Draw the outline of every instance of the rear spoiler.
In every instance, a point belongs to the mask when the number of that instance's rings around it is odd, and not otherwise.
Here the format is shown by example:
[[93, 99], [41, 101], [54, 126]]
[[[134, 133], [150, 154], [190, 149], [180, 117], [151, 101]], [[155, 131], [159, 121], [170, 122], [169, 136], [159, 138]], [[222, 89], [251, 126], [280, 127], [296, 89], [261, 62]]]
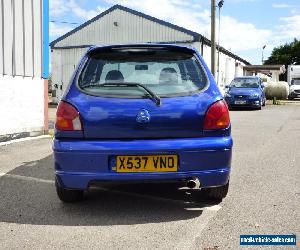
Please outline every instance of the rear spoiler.
[[192, 54], [196, 53], [196, 51], [194, 48], [185, 46], [181, 46], [172, 44], [164, 44], [166, 45], [158, 44], [136, 44], [132, 45], [120, 45], [100, 46], [93, 46], [88, 50], [87, 54], [91, 54], [99, 52], [118, 51], [122, 51], [127, 52], [125, 51], [132, 52], [148, 52], [160, 50], [165, 51], [171, 51], [182, 52]]

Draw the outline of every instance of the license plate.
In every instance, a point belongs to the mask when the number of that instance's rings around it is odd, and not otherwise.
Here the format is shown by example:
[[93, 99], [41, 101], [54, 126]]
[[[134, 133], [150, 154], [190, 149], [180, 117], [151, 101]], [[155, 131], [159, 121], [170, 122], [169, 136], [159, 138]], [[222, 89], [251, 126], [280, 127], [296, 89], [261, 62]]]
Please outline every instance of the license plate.
[[235, 101], [235, 104], [246, 104], [246, 101]]
[[149, 156], [117, 156], [117, 159], [116, 164], [117, 162], [116, 171], [119, 172], [172, 172], [176, 172], [178, 169], [178, 156], [176, 155], [153, 155]]

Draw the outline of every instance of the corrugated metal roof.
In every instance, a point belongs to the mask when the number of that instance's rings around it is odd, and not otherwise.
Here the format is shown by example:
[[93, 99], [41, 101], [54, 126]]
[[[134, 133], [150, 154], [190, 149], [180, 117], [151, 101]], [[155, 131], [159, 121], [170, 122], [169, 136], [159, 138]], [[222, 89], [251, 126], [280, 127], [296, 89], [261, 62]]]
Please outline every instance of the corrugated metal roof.
[[201, 35], [197, 33], [184, 28], [165, 21], [156, 18], [134, 10], [123, 6], [121, 5], [115, 5], [110, 8], [95, 17], [79, 26], [62, 36], [50, 43], [50, 46], [53, 47], [59, 42], [85, 27], [101, 18], [106, 15], [117, 9], [125, 11], [137, 16], [147, 19], [154, 22], [173, 29], [187, 34], [192, 36], [193, 37], [193, 41], [199, 40], [201, 36]]
[[49, 63], [45, 60], [48, 55], [48, 46], [43, 47], [43, 42], [49, 43], [47, 39], [48, 33], [43, 24], [48, 24], [48, 21], [45, 15], [47, 12], [47, 5], [48, 1], [33, 0], [29, 1], [15, 1], [0, 1], [0, 74], [4, 75], [30, 77], [43, 77], [43, 73], [47, 71]]
[[[211, 46], [211, 41], [205, 37], [198, 33], [184, 28], [162, 20], [156, 18], [123, 6], [121, 5], [114, 5], [112, 7], [74, 29], [50, 43], [51, 48], [61, 49], [76, 48], [86, 48], [95, 44], [91, 44], [60, 46], [61, 45], [56, 46], [58, 43], [68, 38], [72, 35], [86, 27], [110, 13], [116, 10], [121, 10], [129, 13], [146, 19], [153, 22], [172, 29], [186, 34], [191, 36], [192, 40], [178, 41], [163, 41], [163, 43], [184, 43], [182, 42], [191, 43], [196, 41], [200, 41], [204, 44]], [[250, 66], [250, 63], [242, 58], [236, 55], [231, 52], [220, 46], [220, 51], [225, 54]]]

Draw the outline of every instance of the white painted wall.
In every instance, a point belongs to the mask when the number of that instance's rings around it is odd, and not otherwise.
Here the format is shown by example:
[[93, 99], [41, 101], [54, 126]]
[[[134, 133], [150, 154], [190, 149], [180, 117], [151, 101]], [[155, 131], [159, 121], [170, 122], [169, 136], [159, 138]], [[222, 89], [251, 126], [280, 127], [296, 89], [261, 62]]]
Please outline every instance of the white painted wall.
[[230, 82], [234, 79], [235, 75], [235, 65], [236, 61], [232, 58], [228, 57], [226, 59], [226, 71], [225, 75], [224, 86], [230, 84]]
[[203, 46], [203, 57], [209, 69], [211, 69], [211, 50], [210, 46], [204, 45]]
[[240, 63], [241, 62], [236, 62], [235, 72], [235, 76], [238, 77], [239, 76], [243, 76], [244, 75], [243, 68], [244, 64]]
[[52, 97], [52, 102], [57, 103], [60, 101], [70, 81], [75, 69], [79, 63], [81, 58], [86, 52], [89, 48], [73, 48], [71, 49], [52, 49], [51, 52], [52, 75], [52, 88], [55, 92], [55, 97]]
[[[241, 62], [221, 52], [220, 51], [220, 56], [219, 75], [220, 73], [219, 79], [219, 83], [218, 85], [222, 93], [223, 91], [224, 93], [225, 86], [231, 82], [236, 76], [243, 76], [243, 69], [244, 63]], [[207, 45], [203, 45], [203, 57], [205, 61], [209, 68], [211, 68], [211, 47]], [[218, 49], [216, 52], [216, 62], [217, 64], [218, 55]], [[218, 75], [216, 75], [216, 83], [218, 80]], [[217, 70], [217, 65], [216, 66], [216, 72]]]
[[0, 101], [1, 99], [0, 112], [1, 121], [0, 124], [0, 135], [27, 132], [42, 131], [44, 128], [44, 80], [40, 78], [3, 76], [0, 76]]

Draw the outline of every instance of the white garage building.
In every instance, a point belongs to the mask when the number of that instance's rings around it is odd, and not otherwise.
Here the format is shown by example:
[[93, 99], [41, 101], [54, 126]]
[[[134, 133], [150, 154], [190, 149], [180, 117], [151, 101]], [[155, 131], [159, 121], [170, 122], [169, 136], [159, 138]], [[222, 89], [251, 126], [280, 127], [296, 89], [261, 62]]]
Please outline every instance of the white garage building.
[[[59, 38], [51, 43], [52, 83], [55, 97], [52, 101], [57, 102], [62, 96], [63, 92], [68, 84], [72, 74], [81, 57], [90, 46], [97, 45], [104, 45], [134, 43], [165, 43], [190, 45], [196, 48], [203, 56], [208, 66], [210, 66], [211, 48], [211, 41], [200, 34], [131, 9], [120, 5], [114, 5], [114, 6]], [[245, 60], [225, 49], [220, 46], [220, 71], [219, 84], [222, 89], [225, 83], [229, 83], [234, 77], [243, 75], [243, 66], [251, 64]]]
[[48, 88], [49, 48], [49, 0], [0, 0], [0, 100], [0, 142], [16, 138], [44, 133], [47, 129], [48, 95]]

